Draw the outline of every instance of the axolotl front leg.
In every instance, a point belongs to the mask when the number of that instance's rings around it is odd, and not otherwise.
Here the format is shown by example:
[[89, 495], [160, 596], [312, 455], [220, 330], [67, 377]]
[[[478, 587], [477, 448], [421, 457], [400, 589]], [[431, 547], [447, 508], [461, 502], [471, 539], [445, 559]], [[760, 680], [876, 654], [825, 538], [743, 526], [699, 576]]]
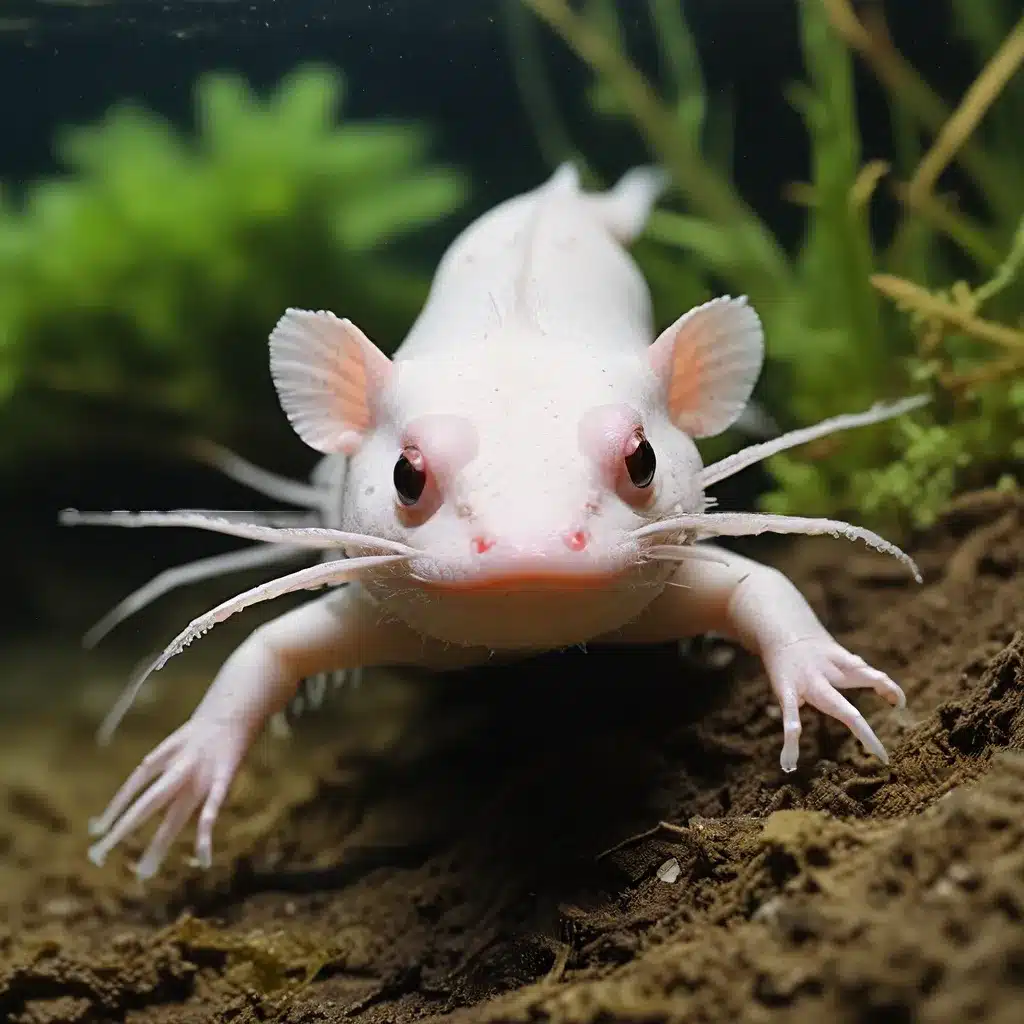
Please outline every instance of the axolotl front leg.
[[421, 665], [437, 669], [456, 668], [486, 659], [487, 653], [471, 648], [450, 648], [421, 636], [399, 622], [385, 619], [380, 609], [356, 583], [301, 606], [255, 630], [228, 658], [190, 719], [144, 758], [119, 790], [102, 815], [91, 824], [91, 832], [99, 838], [88, 854], [99, 865], [114, 847], [162, 811], [163, 819], [135, 870], [143, 879], [155, 875], [175, 838], [198, 810], [195, 856], [202, 867], [212, 862], [212, 830], [242, 759], [269, 718], [287, 705], [301, 680], [324, 671], [382, 665]]
[[846, 650], [830, 635], [796, 587], [778, 570], [709, 544], [700, 546], [718, 559], [682, 562], [662, 594], [633, 622], [602, 639], [606, 642], [654, 643], [715, 632], [733, 639], [761, 658], [782, 711], [783, 745], [779, 764], [788, 773], [797, 767], [801, 729], [800, 706], [807, 704], [845, 724], [868, 751], [887, 764], [887, 752], [863, 716], [839, 691], [850, 689], [871, 689], [893, 706], [905, 707], [905, 693], [884, 673], [869, 666], [862, 658]]

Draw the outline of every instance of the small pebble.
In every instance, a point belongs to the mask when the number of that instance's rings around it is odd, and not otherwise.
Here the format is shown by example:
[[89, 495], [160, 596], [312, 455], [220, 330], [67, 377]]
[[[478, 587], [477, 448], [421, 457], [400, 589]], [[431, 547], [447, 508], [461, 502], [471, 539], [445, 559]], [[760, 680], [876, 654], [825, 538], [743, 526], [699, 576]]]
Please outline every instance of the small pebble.
[[45, 903], [42, 909], [45, 915], [54, 918], [68, 918], [73, 916], [80, 912], [82, 908], [81, 902], [71, 897], [58, 897], [50, 900]]
[[678, 879], [681, 873], [681, 868], [677, 859], [674, 856], [662, 864], [657, 871], [657, 876], [659, 880], [667, 884], [674, 884]]
[[721, 670], [727, 667], [735, 660], [737, 652], [735, 648], [725, 645], [721, 645], [711, 649], [707, 655], [707, 661], [710, 667], [717, 670]]

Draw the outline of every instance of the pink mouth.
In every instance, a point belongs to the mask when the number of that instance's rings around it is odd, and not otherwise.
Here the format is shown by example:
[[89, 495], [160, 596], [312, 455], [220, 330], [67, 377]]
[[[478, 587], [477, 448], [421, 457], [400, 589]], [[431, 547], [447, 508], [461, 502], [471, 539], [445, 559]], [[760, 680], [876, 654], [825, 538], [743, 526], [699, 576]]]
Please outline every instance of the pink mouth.
[[615, 581], [620, 574], [607, 570], [560, 571], [556, 569], [546, 571], [538, 568], [497, 574], [473, 575], [458, 579], [430, 581], [421, 585], [426, 591], [490, 592], [574, 592], [598, 589]]

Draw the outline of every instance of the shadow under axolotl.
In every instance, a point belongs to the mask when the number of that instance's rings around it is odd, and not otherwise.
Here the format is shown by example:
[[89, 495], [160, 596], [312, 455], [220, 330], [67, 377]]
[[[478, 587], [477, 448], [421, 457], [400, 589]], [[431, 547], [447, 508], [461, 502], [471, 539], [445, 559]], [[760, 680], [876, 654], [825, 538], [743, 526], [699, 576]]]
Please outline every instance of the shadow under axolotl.
[[[188, 884], [174, 902], [202, 913], [225, 913], [237, 901], [256, 892], [312, 893], [343, 889], [377, 868], [412, 869], [436, 860], [438, 872], [459, 872], [462, 886], [481, 892], [544, 893], [557, 900], [585, 883], [601, 884], [600, 852], [618, 841], [663, 819], [699, 812], [686, 804], [686, 793], [706, 793], [724, 779], [728, 761], [740, 763], [744, 758], [703, 741], [700, 724], [712, 709], [729, 701], [736, 662], [753, 659], [704, 642], [688, 653], [675, 646], [572, 649], [519, 661], [440, 675], [410, 674], [401, 678], [417, 688], [418, 703], [386, 750], [369, 755], [340, 752], [336, 764], [346, 781], [342, 786], [324, 778], [315, 797], [278, 823], [276, 840], [285, 852], [272, 867], [257, 853], [242, 856], [227, 889], [198, 891]], [[304, 743], [330, 744], [330, 721], [339, 709], [329, 707], [295, 726]], [[373, 677], [369, 675], [359, 690], [345, 694], [346, 704], [372, 698]], [[316, 832], [316, 850], [309, 849], [309, 832]], [[305, 840], [289, 841], [289, 830]]]

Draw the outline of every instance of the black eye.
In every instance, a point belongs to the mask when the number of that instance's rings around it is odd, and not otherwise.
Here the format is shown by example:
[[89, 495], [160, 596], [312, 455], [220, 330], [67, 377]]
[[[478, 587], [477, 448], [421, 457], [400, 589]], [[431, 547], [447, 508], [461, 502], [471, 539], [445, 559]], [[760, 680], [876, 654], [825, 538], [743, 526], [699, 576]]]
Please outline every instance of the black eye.
[[410, 506], [415, 504], [419, 499], [424, 491], [427, 478], [426, 472], [422, 465], [422, 459], [418, 457], [418, 453], [414, 454], [415, 463], [404, 451], [395, 464], [393, 475], [394, 486], [399, 499], [404, 505]]
[[630, 479], [634, 486], [641, 489], [650, 486], [654, 478], [656, 467], [656, 456], [653, 448], [648, 440], [640, 434], [635, 450], [625, 456], [625, 463]]

